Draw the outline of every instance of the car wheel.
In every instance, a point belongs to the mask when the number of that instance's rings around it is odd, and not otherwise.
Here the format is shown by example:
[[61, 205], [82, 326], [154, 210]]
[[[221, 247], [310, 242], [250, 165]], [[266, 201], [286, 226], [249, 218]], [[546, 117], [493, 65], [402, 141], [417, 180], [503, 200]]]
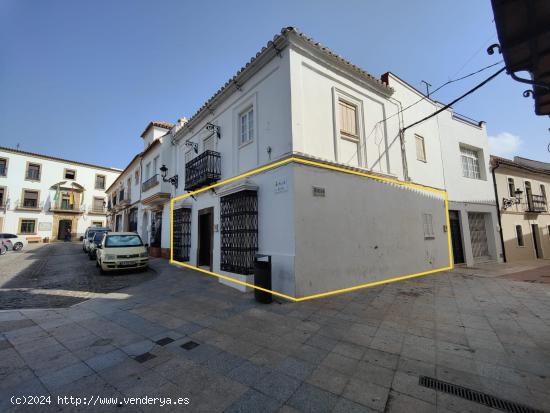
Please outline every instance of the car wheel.
[[13, 247], [13, 250], [16, 251], [20, 251], [23, 247], [23, 243], [19, 242], [16, 242]]
[[88, 254], [89, 260], [93, 260], [95, 258], [91, 255], [93, 254]]

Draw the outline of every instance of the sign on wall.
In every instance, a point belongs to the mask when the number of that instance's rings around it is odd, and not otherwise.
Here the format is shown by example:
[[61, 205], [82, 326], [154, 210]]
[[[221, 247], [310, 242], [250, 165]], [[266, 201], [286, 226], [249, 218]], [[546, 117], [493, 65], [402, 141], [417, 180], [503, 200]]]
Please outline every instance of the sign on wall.
[[38, 229], [40, 231], [51, 231], [52, 227], [52, 224], [49, 222], [39, 222]]
[[274, 187], [274, 192], [277, 193], [284, 192], [288, 191], [288, 187], [287, 178], [279, 178], [275, 180]]

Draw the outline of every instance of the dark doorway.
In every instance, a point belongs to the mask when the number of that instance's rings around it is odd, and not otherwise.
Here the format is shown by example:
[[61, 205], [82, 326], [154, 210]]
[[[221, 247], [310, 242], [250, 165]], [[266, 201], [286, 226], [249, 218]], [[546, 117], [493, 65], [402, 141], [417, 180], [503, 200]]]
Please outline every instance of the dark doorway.
[[72, 224], [71, 220], [61, 220], [59, 221], [58, 232], [58, 240], [70, 240], [71, 236], [70, 234], [71, 232], [71, 224]]
[[213, 207], [204, 209], [198, 211], [198, 243], [197, 260], [198, 266], [208, 266], [212, 270], [213, 239]]
[[137, 208], [133, 208], [129, 210], [128, 222], [129, 220], [128, 226], [128, 230], [131, 232], [136, 232], [137, 234], [137, 215], [138, 211]]
[[464, 255], [462, 242], [460, 221], [459, 216], [459, 211], [451, 210], [449, 212], [450, 224], [451, 238], [452, 242], [453, 260], [454, 264], [460, 264], [464, 263]]
[[538, 224], [532, 224], [532, 232], [535, 254], [537, 259], [542, 258], [542, 255], [540, 249], [540, 240]]

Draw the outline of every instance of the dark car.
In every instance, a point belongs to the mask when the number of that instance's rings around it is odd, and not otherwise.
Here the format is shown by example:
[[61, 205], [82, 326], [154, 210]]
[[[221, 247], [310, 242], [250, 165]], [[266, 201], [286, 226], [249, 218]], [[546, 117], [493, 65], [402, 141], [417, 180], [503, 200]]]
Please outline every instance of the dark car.
[[102, 242], [103, 238], [109, 231], [98, 231], [96, 230], [95, 232], [92, 240], [90, 240], [88, 250], [88, 255], [90, 260], [94, 260], [96, 259], [97, 245], [98, 245]]

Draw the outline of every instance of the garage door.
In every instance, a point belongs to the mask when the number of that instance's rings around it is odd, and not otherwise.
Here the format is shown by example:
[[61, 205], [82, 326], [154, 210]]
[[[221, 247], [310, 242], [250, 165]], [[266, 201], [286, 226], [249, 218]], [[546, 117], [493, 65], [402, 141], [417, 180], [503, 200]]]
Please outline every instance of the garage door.
[[487, 214], [469, 212], [468, 215], [470, 233], [472, 248], [473, 257], [478, 260], [490, 258], [489, 254], [487, 236], [485, 221], [485, 215]]

